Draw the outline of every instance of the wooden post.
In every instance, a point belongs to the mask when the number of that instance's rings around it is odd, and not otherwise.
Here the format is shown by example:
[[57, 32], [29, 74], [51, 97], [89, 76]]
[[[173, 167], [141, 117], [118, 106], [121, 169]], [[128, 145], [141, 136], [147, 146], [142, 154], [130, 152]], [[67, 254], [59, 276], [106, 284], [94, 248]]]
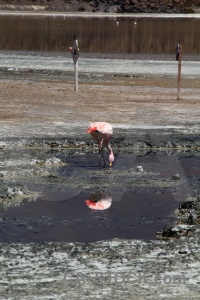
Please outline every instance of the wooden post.
[[180, 97], [180, 89], [181, 73], [181, 68], [182, 52], [182, 45], [179, 45], [179, 49], [178, 62], [178, 80], [177, 95], [177, 100], [178, 100], [182, 99]]
[[75, 81], [74, 90], [77, 91], [78, 91], [78, 59], [76, 62], [74, 61], [75, 77]]
[[74, 63], [75, 78], [74, 83], [74, 90], [77, 91], [78, 91], [78, 61], [79, 55], [78, 40], [74, 39], [73, 47], [69, 47], [68, 50], [69, 51], [71, 52]]

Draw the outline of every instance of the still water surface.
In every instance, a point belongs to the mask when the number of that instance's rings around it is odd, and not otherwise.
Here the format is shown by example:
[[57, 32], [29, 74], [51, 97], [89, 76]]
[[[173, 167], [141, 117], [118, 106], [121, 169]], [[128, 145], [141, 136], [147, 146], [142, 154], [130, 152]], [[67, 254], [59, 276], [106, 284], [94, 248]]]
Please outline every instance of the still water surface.
[[[158, 231], [162, 230], [164, 226], [172, 225], [178, 218], [173, 211], [189, 196], [199, 195], [200, 189], [199, 185], [200, 175], [199, 167], [200, 157], [197, 153], [186, 152], [185, 155], [176, 153], [172, 155], [155, 152], [144, 153], [120, 152], [116, 153], [116, 160], [112, 170], [108, 170], [98, 166], [98, 153], [84, 153], [73, 151], [58, 151], [56, 155], [68, 164], [60, 167], [51, 179], [43, 177], [38, 180], [36, 176], [22, 181], [19, 185], [26, 185], [28, 189], [42, 192], [42, 196], [35, 201], [29, 203], [25, 201], [20, 206], [4, 208], [0, 205], [0, 242], [54, 242], [58, 241], [73, 242], [91, 242], [115, 238], [130, 239], [155, 239]], [[32, 160], [34, 156], [43, 155], [51, 157], [51, 153], [31, 149], [27, 152], [21, 151], [9, 152], [12, 157], [29, 155]], [[137, 173], [133, 171], [138, 164], [142, 166], [145, 171], [144, 173]], [[181, 177], [179, 181], [170, 179], [177, 171]], [[93, 208], [85, 202], [89, 200], [93, 202]], [[98, 209], [97, 204], [102, 204], [104, 209]], [[26, 168], [30, 168], [29, 163]]]
[[112, 17], [108, 18], [91, 18], [69, 17], [59, 15], [45, 16], [36, 16], [26, 15], [22, 16], [12, 15], [1, 15], [0, 22], [0, 50], [14, 50], [37, 51], [66, 51], [69, 46], [71, 46], [75, 34], [79, 41], [80, 52], [99, 53], [115, 53], [168, 54], [174, 53], [177, 42], [182, 43], [184, 54], [196, 55], [200, 54], [200, 18], [139, 18]]

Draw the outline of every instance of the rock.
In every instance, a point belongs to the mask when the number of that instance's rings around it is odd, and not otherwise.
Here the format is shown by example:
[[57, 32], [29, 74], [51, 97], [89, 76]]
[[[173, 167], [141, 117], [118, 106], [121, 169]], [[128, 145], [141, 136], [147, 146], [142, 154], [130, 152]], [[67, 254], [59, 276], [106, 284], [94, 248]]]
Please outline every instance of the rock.
[[144, 172], [143, 167], [141, 166], [137, 166], [136, 169], [137, 172]]
[[9, 198], [21, 196], [23, 195], [23, 193], [21, 189], [16, 187], [8, 187], [8, 192], [7, 193]]
[[50, 158], [45, 161], [45, 165], [48, 166], [54, 165], [58, 165], [62, 164], [62, 163], [61, 159], [54, 157], [52, 158]]
[[25, 187], [19, 187], [15, 186], [17, 187], [8, 187], [7, 191], [7, 195], [11, 200], [11, 198], [22, 197], [29, 194], [29, 192], [27, 188]]
[[179, 174], [178, 173], [174, 175], [171, 177], [171, 180], [180, 180], [181, 178]]

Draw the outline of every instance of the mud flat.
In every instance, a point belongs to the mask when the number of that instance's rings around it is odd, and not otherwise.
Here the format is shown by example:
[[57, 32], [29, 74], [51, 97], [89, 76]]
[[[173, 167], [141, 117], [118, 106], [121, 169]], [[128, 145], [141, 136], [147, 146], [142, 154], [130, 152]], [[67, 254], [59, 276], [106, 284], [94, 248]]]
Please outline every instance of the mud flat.
[[[122, 76], [104, 75], [100, 80], [88, 77], [81, 81], [78, 92], [74, 92], [73, 78], [66, 83], [63, 79], [65, 75], [54, 72], [29, 72], [22, 76], [13, 70], [8, 77], [1, 76], [0, 144], [1, 166], [0, 174], [1, 204], [0, 218], [1, 260], [0, 299], [7, 299], [95, 299], [199, 299], [199, 272], [200, 264], [199, 241], [199, 159], [200, 138], [199, 134], [200, 98], [199, 79], [182, 79], [182, 100], [176, 100], [176, 83], [174, 78], [138, 77], [134, 78]], [[98, 119], [105, 120], [113, 124], [114, 134], [112, 145], [116, 156], [116, 161], [113, 169], [98, 167], [97, 160], [98, 154], [97, 148], [85, 131], [89, 123]], [[159, 198], [152, 205], [162, 200], [165, 195], [170, 202], [171, 212], [168, 205], [162, 207], [162, 213], [168, 210], [168, 217], [156, 223], [155, 216], [160, 217], [155, 210], [152, 218], [142, 215], [138, 223], [131, 219], [131, 209], [124, 209], [126, 203], [131, 204], [134, 212], [133, 198], [128, 198], [131, 193], [145, 197], [144, 208], [152, 198]], [[83, 199], [92, 193], [98, 193], [102, 191], [110, 192], [113, 196], [112, 208], [116, 208], [116, 215], [110, 215], [111, 209], [104, 214], [96, 214], [88, 215], [87, 206], [83, 207]], [[154, 227], [155, 233], [154, 238], [134, 238], [134, 230], [144, 224], [149, 228], [153, 222], [161, 227]], [[62, 206], [68, 202], [80, 203], [75, 213], [84, 211], [85, 215], [70, 219], [70, 206]], [[123, 209], [127, 218], [117, 220], [117, 203], [125, 204], [118, 208], [123, 215]], [[61, 218], [56, 209], [61, 205], [62, 211], [66, 208]], [[109, 237], [113, 225], [114, 237]], [[127, 239], [124, 232], [131, 232]], [[103, 238], [95, 238], [101, 232]], [[142, 166], [142, 172], [138, 171], [138, 166]], [[115, 197], [120, 197], [120, 201], [114, 201]], [[81, 235], [86, 239], [80, 243]], [[119, 239], [115, 233], [122, 234]]]

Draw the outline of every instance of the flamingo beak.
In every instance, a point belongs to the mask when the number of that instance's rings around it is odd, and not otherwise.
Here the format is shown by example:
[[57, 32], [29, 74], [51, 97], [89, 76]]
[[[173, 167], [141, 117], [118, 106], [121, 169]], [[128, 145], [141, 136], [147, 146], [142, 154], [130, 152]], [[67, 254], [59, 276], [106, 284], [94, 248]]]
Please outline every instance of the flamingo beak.
[[112, 167], [112, 162], [110, 162], [109, 165], [109, 167]]
[[87, 205], [90, 206], [95, 206], [96, 204], [97, 203], [90, 200], [84, 200]]

